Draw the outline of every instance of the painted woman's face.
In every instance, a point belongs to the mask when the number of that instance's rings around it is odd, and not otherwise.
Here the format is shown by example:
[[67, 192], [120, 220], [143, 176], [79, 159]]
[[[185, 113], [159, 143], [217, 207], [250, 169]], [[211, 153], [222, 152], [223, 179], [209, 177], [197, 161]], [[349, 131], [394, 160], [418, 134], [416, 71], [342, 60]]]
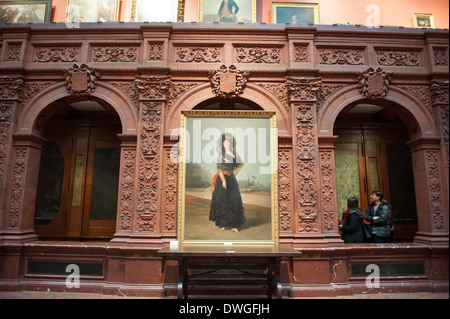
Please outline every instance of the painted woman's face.
[[230, 141], [227, 139], [225, 139], [223, 143], [223, 147], [224, 145], [225, 150], [229, 150], [230, 148]]

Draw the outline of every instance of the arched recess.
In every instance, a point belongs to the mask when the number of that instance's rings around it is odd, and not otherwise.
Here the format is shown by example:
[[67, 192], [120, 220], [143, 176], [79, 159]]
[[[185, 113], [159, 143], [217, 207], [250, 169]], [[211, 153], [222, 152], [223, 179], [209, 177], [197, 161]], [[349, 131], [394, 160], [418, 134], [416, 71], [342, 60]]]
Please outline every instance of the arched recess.
[[[22, 178], [27, 188], [27, 199], [14, 204], [19, 212], [22, 223], [19, 227], [24, 234], [33, 232], [33, 221], [35, 217], [35, 199], [37, 195], [39, 174], [39, 168], [41, 160], [41, 150], [46, 141], [43, 134], [46, 123], [52, 116], [55, 110], [61, 105], [75, 98], [68, 94], [65, 83], [57, 83], [46, 88], [31, 99], [21, 110], [14, 133], [14, 153], [23, 155], [23, 160], [25, 168]], [[126, 148], [136, 150], [136, 139], [138, 124], [138, 115], [134, 105], [127, 95], [109, 83], [98, 82], [95, 91], [88, 97], [79, 97], [76, 101], [91, 100], [96, 101], [107, 107], [120, 124], [120, 128], [109, 132], [107, 137], [102, 133], [88, 135], [87, 140], [103, 143], [99, 148], [95, 146], [85, 148], [91, 155], [84, 157], [86, 167], [101, 167], [93, 162], [87, 162], [94, 158], [92, 154], [98, 150], [98, 158], [112, 159], [107, 152], [114, 152], [114, 160], [111, 165], [115, 165], [116, 174], [114, 184], [123, 185], [122, 174], [117, 173], [120, 171], [119, 164]], [[67, 227], [63, 236], [71, 236], [70, 222], [67, 222]], [[94, 176], [96, 168], [86, 168], [85, 172], [91, 169], [90, 177]], [[112, 222], [107, 226], [113, 230], [117, 227]], [[67, 186], [75, 184], [67, 182]], [[113, 221], [111, 215], [107, 217]], [[113, 135], [114, 141], [110, 142]], [[89, 173], [83, 173], [86, 177]], [[66, 186], [65, 190], [70, 189]], [[74, 160], [67, 163], [75, 162]], [[64, 220], [61, 225], [65, 224]]]
[[[334, 127], [338, 117], [347, 107], [359, 103], [371, 103], [382, 106], [397, 116], [403, 123], [409, 136], [409, 141], [405, 141], [411, 152], [414, 181], [414, 191], [416, 199], [418, 230], [413, 241], [430, 244], [448, 241], [448, 214], [441, 212], [448, 212], [448, 202], [446, 198], [438, 200], [434, 199], [448, 193], [445, 175], [438, 173], [444, 171], [445, 164], [442, 160], [440, 144], [440, 134], [437, 128], [431, 111], [415, 97], [406, 91], [396, 86], [390, 86], [387, 96], [383, 99], [369, 101], [361, 95], [356, 84], [342, 88], [331, 95], [322, 105], [318, 114], [318, 130], [319, 140], [326, 140], [334, 135]], [[437, 183], [443, 186], [437, 188]], [[436, 195], [436, 189], [440, 191]]]
[[[137, 134], [138, 122], [138, 115], [132, 101], [123, 93], [115, 87], [107, 83], [101, 82], [97, 82], [95, 92], [91, 93], [91, 96], [99, 99], [105, 102], [114, 108], [120, 119], [122, 126], [122, 135], [133, 135]], [[58, 83], [47, 88], [31, 99], [24, 107], [18, 120], [16, 131], [17, 134], [35, 134], [39, 135], [39, 132], [35, 130], [35, 124], [43, 110], [49, 105], [59, 100], [69, 96], [65, 83]]]
[[[434, 121], [428, 109], [419, 101], [407, 92], [395, 86], [391, 86], [388, 94], [385, 100], [395, 103], [392, 110], [404, 123], [409, 129], [411, 141], [420, 138], [434, 138], [438, 136]], [[365, 99], [361, 96], [357, 85], [351, 85], [337, 91], [328, 98], [320, 108], [318, 116], [318, 132], [319, 136], [329, 136], [333, 135], [333, 129], [335, 121], [340, 112], [347, 106], [354, 102]]]
[[[255, 84], [248, 83], [243, 93], [239, 97], [249, 100], [260, 106], [267, 111], [277, 111], [278, 131], [280, 136], [289, 136], [291, 133], [291, 125], [290, 114], [279, 100], [273, 95], [264, 89]], [[207, 100], [215, 97], [211, 89], [211, 85], [208, 83], [204, 83], [194, 88], [182, 96], [174, 103], [166, 113], [165, 124], [165, 134], [170, 135], [171, 131], [180, 127], [180, 111], [193, 109], [194, 107]]]

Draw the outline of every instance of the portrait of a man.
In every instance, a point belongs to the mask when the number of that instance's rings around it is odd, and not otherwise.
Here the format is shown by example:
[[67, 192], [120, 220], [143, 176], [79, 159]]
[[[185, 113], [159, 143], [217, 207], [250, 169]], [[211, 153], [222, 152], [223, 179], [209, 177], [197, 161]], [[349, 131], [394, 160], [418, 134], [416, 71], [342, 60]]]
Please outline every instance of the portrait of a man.
[[200, 0], [199, 4], [200, 10], [200, 21], [205, 22], [236, 23], [249, 23], [256, 22], [256, 0]]

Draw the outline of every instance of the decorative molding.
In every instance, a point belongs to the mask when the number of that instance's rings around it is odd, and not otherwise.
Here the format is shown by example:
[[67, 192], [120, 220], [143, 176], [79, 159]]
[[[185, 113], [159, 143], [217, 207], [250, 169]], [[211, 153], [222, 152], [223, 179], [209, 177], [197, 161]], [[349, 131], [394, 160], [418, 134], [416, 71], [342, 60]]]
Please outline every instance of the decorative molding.
[[278, 101], [280, 101], [287, 112], [290, 112], [290, 109], [288, 99], [288, 92], [287, 87], [285, 83], [257, 83], [257, 85], [263, 88], [271, 93], [276, 97]]
[[299, 78], [287, 77], [286, 85], [288, 90], [289, 96], [290, 101], [312, 101], [316, 102], [320, 96], [320, 92], [322, 85], [322, 78]]
[[432, 113], [432, 107], [430, 99], [430, 91], [429, 87], [425, 86], [402, 86], [401, 88], [414, 96], [427, 108], [430, 113]]
[[321, 49], [317, 52], [319, 52], [319, 64], [334, 65], [361, 65], [365, 64], [364, 57], [364, 50], [358, 49], [329, 49]]
[[294, 62], [301, 62], [299, 63], [309, 62], [308, 48], [308, 44], [294, 44]]
[[47, 62], [79, 62], [80, 47], [35, 47], [33, 55], [33, 61], [36, 62], [46, 63]]
[[19, 228], [20, 215], [24, 193], [26, 163], [28, 154], [28, 150], [23, 148], [16, 148], [15, 153], [14, 159], [13, 174], [11, 186], [10, 197], [10, 202], [7, 227], [16, 229]]
[[432, 227], [433, 231], [440, 231], [444, 230], [444, 213], [442, 209], [442, 193], [440, 179], [439, 156], [437, 151], [425, 151], [426, 161], [426, 166], [428, 185], [429, 194], [431, 207]]
[[8, 47], [7, 60], [5, 61], [20, 61], [20, 57], [21, 53], [22, 43], [8, 43]]
[[97, 47], [92, 47], [92, 60], [95, 62], [136, 62], [138, 54], [138, 46], [99, 46]]
[[155, 76], [146, 77], [136, 76], [136, 80], [134, 82], [135, 86], [139, 92], [139, 99], [161, 99], [166, 100], [168, 91], [171, 84], [170, 76], [157, 77]]
[[[131, 230], [132, 224], [133, 211], [134, 195], [134, 190], [136, 156], [136, 151], [135, 147], [131, 148], [123, 148], [121, 154], [122, 152], [122, 161], [123, 165], [121, 168], [121, 182], [119, 194], [120, 194], [119, 201], [119, 230]], [[136, 136], [132, 136], [134, 137], [134, 143], [136, 140]]]
[[419, 67], [421, 64], [421, 56], [420, 51], [415, 51], [383, 50], [376, 50], [377, 60], [380, 66], [398, 66], [415, 67]]
[[222, 48], [218, 47], [176, 47], [176, 58], [177, 56], [176, 62], [189, 63], [193, 62], [198, 63], [216, 63], [221, 62]]
[[296, 155], [296, 175], [297, 191], [296, 198], [299, 205], [298, 216], [298, 231], [308, 233], [315, 232], [319, 232], [318, 219], [318, 209], [317, 205], [318, 197], [316, 174], [315, 143], [313, 106], [309, 104], [299, 104], [295, 105], [296, 111], [295, 121], [296, 133], [295, 145]]
[[170, 87], [169, 88], [169, 100], [168, 100], [166, 108], [170, 109], [174, 102], [178, 99], [184, 94], [193, 88], [199, 85], [200, 84], [196, 82], [192, 83], [181, 82], [183, 83], [171, 83]]
[[280, 150], [278, 154], [279, 156], [278, 164], [279, 168], [279, 178], [278, 176], [279, 184], [279, 201], [280, 223], [280, 231], [287, 232], [292, 231], [291, 222], [292, 207], [291, 198], [291, 173], [291, 150]]
[[95, 69], [83, 63], [80, 67], [78, 64], [74, 64], [72, 68], [68, 69], [65, 69], [65, 75], [64, 73], [68, 94], [76, 96], [88, 96], [95, 91], [96, 86], [95, 81], [100, 77], [100, 73]]
[[17, 76], [13, 77], [3, 76], [4, 77], [0, 77], [0, 99], [18, 99], [21, 97], [24, 85], [23, 77], [21, 76]]
[[449, 81], [441, 82], [432, 79], [430, 88], [431, 90], [431, 97], [432, 103], [433, 105], [438, 104], [449, 104]]
[[249, 72], [245, 71], [239, 71], [233, 64], [229, 67], [222, 65], [219, 70], [215, 71], [210, 71], [209, 74], [210, 81], [213, 93], [217, 96], [223, 98], [233, 98], [238, 96], [243, 93], [248, 80]]
[[384, 99], [387, 95], [389, 87], [391, 80], [391, 73], [384, 71], [380, 68], [377, 68], [375, 71], [373, 68], [369, 68], [356, 79], [359, 85], [359, 90], [362, 96], [368, 99], [374, 100], [375, 99]]
[[237, 62], [242, 63], [258, 63], [275, 64], [279, 64], [281, 61], [281, 49], [277, 48], [272, 48], [270, 49], [258, 47], [249, 48], [243, 47], [236, 47], [236, 58]]
[[140, 146], [139, 169], [138, 183], [137, 206], [137, 221], [136, 230], [139, 232], [153, 232], [157, 231], [156, 227], [157, 219], [159, 190], [159, 181], [160, 159], [159, 152], [161, 135], [160, 131], [162, 108], [163, 102], [147, 102], [141, 104], [141, 115]]
[[148, 42], [148, 60], [151, 61], [162, 61], [163, 59], [163, 43], [159, 42]]
[[433, 50], [434, 64], [437, 66], [447, 66], [449, 65], [448, 60], [448, 48], [444, 47], [434, 47]]
[[177, 176], [178, 170], [177, 163], [172, 160], [173, 156], [178, 156], [178, 150], [172, 149], [165, 149], [165, 171], [164, 212], [164, 231], [176, 231], [177, 220], [176, 219], [177, 197]]
[[335, 184], [333, 180], [334, 173], [333, 152], [329, 150], [320, 151], [320, 167], [321, 189], [321, 200], [323, 215], [323, 219], [324, 229], [327, 231], [337, 231], [336, 224], [337, 217], [335, 216], [335, 212], [337, 209], [335, 203]]

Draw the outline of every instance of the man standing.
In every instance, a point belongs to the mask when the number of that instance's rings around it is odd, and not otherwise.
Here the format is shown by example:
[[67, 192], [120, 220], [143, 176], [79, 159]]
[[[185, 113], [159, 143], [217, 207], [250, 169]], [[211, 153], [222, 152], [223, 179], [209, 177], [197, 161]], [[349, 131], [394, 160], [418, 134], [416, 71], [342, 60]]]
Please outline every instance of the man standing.
[[370, 222], [372, 227], [372, 235], [374, 243], [387, 243], [391, 241], [391, 222], [390, 218], [391, 212], [391, 207], [386, 200], [383, 200], [384, 194], [381, 190], [373, 190], [370, 196], [371, 202], [367, 211], [366, 212], [366, 220]]
[[237, 22], [236, 14], [237, 14], [239, 10], [238, 6], [234, 0], [223, 0], [219, 8], [218, 15], [218, 22], [233, 22], [233, 23]]

